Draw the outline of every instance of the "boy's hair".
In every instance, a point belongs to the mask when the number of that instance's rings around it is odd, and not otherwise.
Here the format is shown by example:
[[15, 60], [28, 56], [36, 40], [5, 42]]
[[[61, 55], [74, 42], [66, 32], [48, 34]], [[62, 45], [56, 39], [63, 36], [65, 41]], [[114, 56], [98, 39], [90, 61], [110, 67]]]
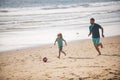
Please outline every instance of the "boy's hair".
[[95, 19], [93, 18], [89, 19], [95, 21]]
[[61, 39], [62, 37], [62, 33], [60, 33], [56, 36], [60, 36]]

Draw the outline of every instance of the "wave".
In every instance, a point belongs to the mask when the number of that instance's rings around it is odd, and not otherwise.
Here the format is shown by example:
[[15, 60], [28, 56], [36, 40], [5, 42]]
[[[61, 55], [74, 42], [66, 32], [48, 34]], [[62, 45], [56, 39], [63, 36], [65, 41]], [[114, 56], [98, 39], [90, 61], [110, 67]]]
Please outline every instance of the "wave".
[[[12, 20], [6, 20], [8, 21], [4, 20], [6, 21], [2, 20], [0, 21], [0, 25], [4, 25], [13, 24], [22, 24], [27, 23], [25, 24], [29, 23], [33, 24], [31, 23], [36, 23], [49, 22], [47, 23], [52, 22], [65, 21], [75, 20], [79, 20], [79, 19], [88, 17], [92, 15], [97, 15], [104, 14], [104, 15], [108, 13], [120, 13], [120, 10], [116, 10], [114, 11], [100, 12], [87, 14], [82, 16], [75, 16], [67, 17], [67, 18], [63, 16], [63, 17], [56, 19], [55, 18], [51, 19], [47, 19], [47, 18], [44, 20], [31, 20], [33, 19], [29, 20], [30, 19], [25, 20], [21, 20], [17, 21], [18, 20], [14, 20], [10, 21]], [[78, 14], [80, 13], [72, 12], [68, 12], [66, 13], [61, 13], [53, 14], [52, 15], [56, 15], [61, 14], [59, 15], [63, 14], [64, 14], [64, 15], [69, 13], [70, 14]], [[28, 18], [29, 17], [39, 16], [38, 15], [38, 14], [36, 15], [27, 15]], [[27, 17], [26, 16], [19, 16], [22, 17]], [[12, 17], [16, 17], [14, 16], [9, 16]], [[48, 14], [50, 15], [52, 14], [50, 14]], [[39, 13], [39, 15], [40, 15], [40, 14]]]
[[[111, 14], [111, 17], [109, 18], [120, 17], [118, 14], [120, 13], [120, 10], [119, 5], [120, 1], [116, 1], [118, 2], [109, 2], [93, 3], [89, 3], [69, 5], [60, 5], [56, 7], [56, 6], [41, 7], [37, 7], [21, 8], [11, 8], [1, 9], [0, 7], [0, 29], [3, 30], [10, 30], [15, 29], [13, 30], [20, 29], [25, 29], [42, 28], [37, 26], [41, 26], [53, 27], [57, 24], [54, 23], [57, 23], [62, 26], [67, 25], [71, 26], [74, 25], [79, 24], [78, 21], [80, 21], [82, 19], [87, 19], [91, 16], [103, 17], [103, 20], [106, 18], [102, 16], [106, 16], [107, 13]], [[112, 13], [116, 13], [118, 15], [112, 17]], [[74, 24], [66, 24], [66, 22], [72, 23]], [[61, 25], [61, 23], [64, 23], [64, 25]], [[116, 20], [116, 22], [119, 21], [120, 21], [120, 20]], [[49, 25], [51, 26], [46, 26]], [[47, 27], [43, 27], [45, 28]], [[113, 8], [114, 7], [116, 8]], [[42, 19], [39, 19], [40, 18]], [[109, 20], [108, 21], [109, 23]], [[74, 23], [75, 22], [77, 23]], [[34, 26], [31, 26], [32, 25]], [[17, 26], [19, 27], [16, 27]], [[24, 27], [25, 26], [27, 27]]]
[[[0, 12], [9, 12], [9, 10], [11, 10], [15, 11], [15, 9], [25, 10], [24, 9], [26, 10], [27, 8], [28, 10], [31, 9], [32, 10], [37, 9], [41, 10], [40, 9], [45, 10], [49, 10], [53, 9], [51, 10], [56, 9], [64, 9], [71, 8], [82, 7], [86, 7], [84, 8], [89, 7], [99, 7], [103, 6], [101, 7], [106, 6], [115, 5], [119, 5], [120, 3], [120, 1], [118, 0], [114, 0], [111, 2], [101, 2], [87, 3], [80, 3], [74, 4], [70, 4], [66, 5], [68, 4], [64, 5], [59, 4], [61, 5], [54, 5], [46, 6], [32, 7], [28, 7], [14, 8], [0, 8]], [[7, 11], [7, 9], [8, 9], [8, 10]]]
[[0, 10], [1, 14], [2, 13], [10, 12], [8, 10]]
[[[30, 24], [34, 23], [37, 24], [36, 26], [34, 25], [28, 26], [24, 26], [20, 27], [15, 25], [15, 26], [4, 27], [0, 27], [0, 32], [3, 31], [3, 32], [6, 31], [12, 31], [25, 30], [29, 30], [42, 29], [46, 29], [56, 27], [57, 29], [62, 28], [69, 28], [67, 29], [75, 28], [73, 29], [79, 28], [79, 29], [86, 26], [87, 27], [88, 26], [88, 22], [84, 23], [81, 23], [81, 21], [76, 23], [76, 22], [69, 23], [63, 24], [58, 24], [54, 25], [50, 24], [44, 24], [46, 25], [42, 24], [44, 25], [41, 24], [38, 26], [39, 25], [33, 21], [33, 23], [31, 20], [32, 23]], [[116, 23], [119, 24], [120, 23], [120, 19], [118, 18], [105, 18], [101, 20], [99, 19], [98, 23], [99, 22], [103, 24], [110, 24], [114, 23], [115, 25]], [[54, 20], [53, 22], [55, 23]], [[22, 24], [21, 22], [20, 24]]]

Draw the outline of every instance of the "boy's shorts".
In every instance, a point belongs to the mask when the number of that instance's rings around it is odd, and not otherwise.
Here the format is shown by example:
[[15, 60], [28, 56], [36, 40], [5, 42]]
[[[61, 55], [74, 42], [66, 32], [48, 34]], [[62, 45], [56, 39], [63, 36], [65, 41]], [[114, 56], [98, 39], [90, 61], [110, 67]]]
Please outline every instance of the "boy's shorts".
[[63, 46], [59, 46], [59, 50], [62, 50]]
[[95, 44], [99, 44], [100, 42], [100, 38], [92, 38], [93, 43]]

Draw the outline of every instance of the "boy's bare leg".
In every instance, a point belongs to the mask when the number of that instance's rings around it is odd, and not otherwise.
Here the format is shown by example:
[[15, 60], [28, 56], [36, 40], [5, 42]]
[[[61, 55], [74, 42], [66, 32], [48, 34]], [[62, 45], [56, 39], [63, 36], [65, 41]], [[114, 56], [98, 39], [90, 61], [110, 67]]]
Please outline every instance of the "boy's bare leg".
[[59, 54], [58, 58], [60, 59], [61, 50], [59, 50]]
[[100, 56], [101, 54], [101, 53], [98, 47], [99, 46], [94, 44], [95, 47], [99, 54]]
[[60, 52], [64, 53], [65, 57], [66, 55], [67, 54], [63, 51]]

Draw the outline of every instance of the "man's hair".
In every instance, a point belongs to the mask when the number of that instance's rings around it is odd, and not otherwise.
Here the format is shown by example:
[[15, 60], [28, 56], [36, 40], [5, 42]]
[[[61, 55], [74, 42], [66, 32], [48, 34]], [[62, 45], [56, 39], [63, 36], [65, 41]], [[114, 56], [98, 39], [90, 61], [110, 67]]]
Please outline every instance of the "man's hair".
[[93, 18], [89, 19], [95, 21], [95, 19]]

